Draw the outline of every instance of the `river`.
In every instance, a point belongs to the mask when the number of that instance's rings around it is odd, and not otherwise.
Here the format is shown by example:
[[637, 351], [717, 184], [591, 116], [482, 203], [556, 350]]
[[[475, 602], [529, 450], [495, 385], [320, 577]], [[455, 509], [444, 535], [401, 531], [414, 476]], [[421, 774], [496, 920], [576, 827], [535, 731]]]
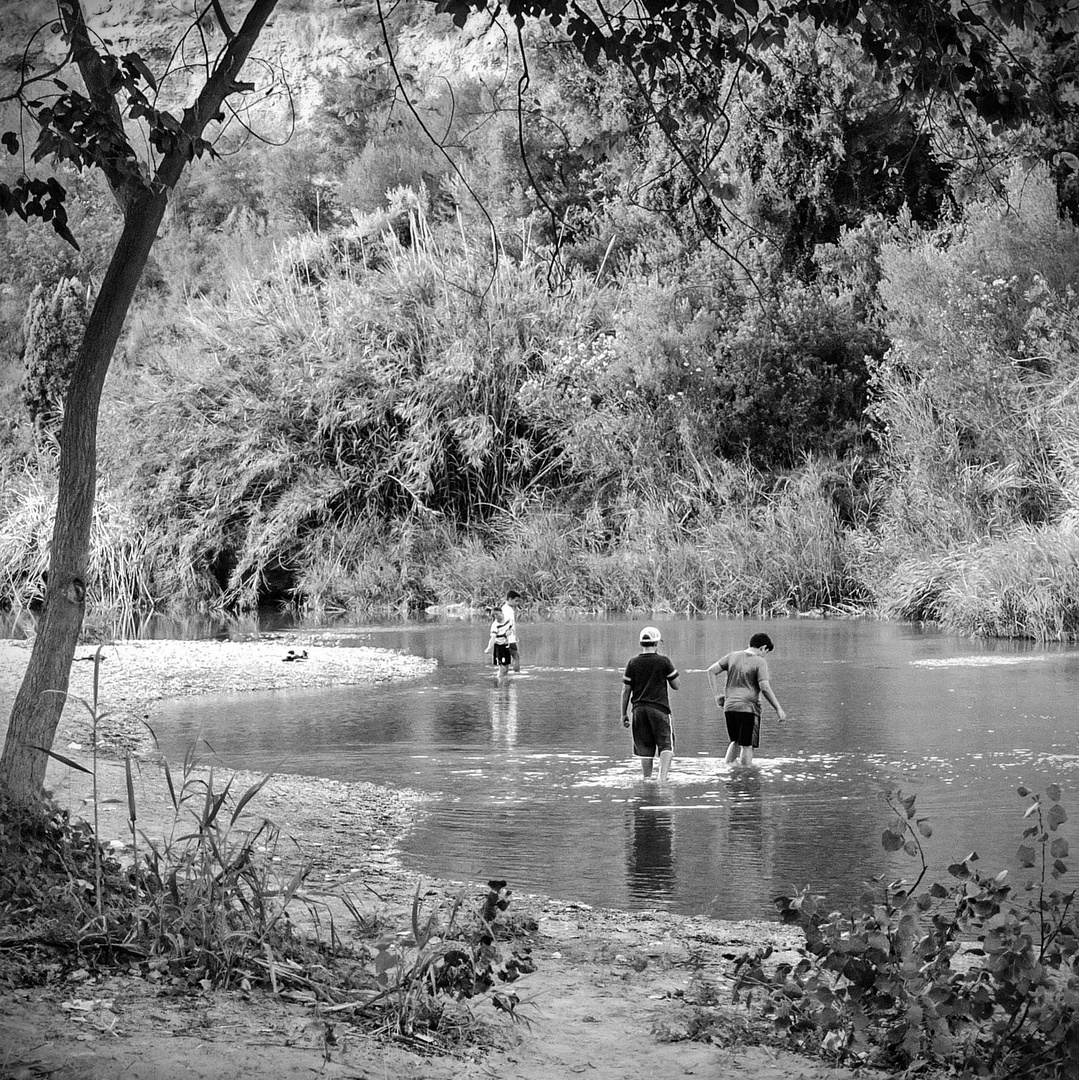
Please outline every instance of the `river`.
[[[203, 757], [234, 767], [370, 781], [418, 789], [430, 796], [403, 842], [403, 862], [423, 875], [453, 880], [507, 879], [513, 889], [623, 909], [655, 908], [727, 919], [776, 918], [774, 897], [808, 885], [841, 908], [855, 904], [865, 879], [915, 875], [919, 865], [903, 853], [885, 854], [880, 839], [890, 815], [882, 794], [894, 786], [916, 796], [917, 817], [927, 817], [934, 833], [924, 841], [931, 877], [948, 882], [947, 865], [976, 851], [983, 869], [1022, 875], [1015, 859], [1027, 805], [1016, 789], [1061, 784], [1066, 808], [1075, 809], [1079, 756], [1076, 734], [1079, 647], [961, 639], [907, 625], [851, 620], [648, 619], [663, 629], [663, 647], [682, 672], [681, 689], [672, 695], [677, 737], [677, 756], [667, 785], [642, 780], [618, 716], [621, 671], [634, 652], [641, 620], [529, 621], [525, 612], [519, 619], [523, 672], [496, 683], [481, 651], [487, 639], [487, 620], [336, 627], [343, 644], [375, 645], [437, 658], [437, 672], [409, 685], [201, 697], [165, 702], [155, 710], [154, 727], [166, 752], [177, 760], [199, 738]], [[761, 745], [753, 770], [732, 769], [721, 763], [727, 742], [703, 669], [761, 628], [773, 635], [777, 649], [769, 656], [773, 685], [790, 718], [780, 726], [766, 706]]]

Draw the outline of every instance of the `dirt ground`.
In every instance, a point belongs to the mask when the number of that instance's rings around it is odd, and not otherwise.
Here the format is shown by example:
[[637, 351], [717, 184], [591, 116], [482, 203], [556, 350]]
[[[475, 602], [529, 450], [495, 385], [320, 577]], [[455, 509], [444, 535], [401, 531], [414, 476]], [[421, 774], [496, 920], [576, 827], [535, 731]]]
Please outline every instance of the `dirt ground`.
[[[259, 991], [172, 991], [137, 974], [115, 973], [102, 977], [60, 965], [45, 986], [26, 987], [4, 977], [0, 955], [0, 1080], [48, 1077], [57, 1080], [174, 1080], [216, 1077], [466, 1080], [546, 1080], [582, 1076], [598, 1080], [742, 1076], [771, 1080], [842, 1080], [854, 1074], [817, 1059], [756, 1043], [730, 993], [733, 963], [743, 951], [768, 943], [793, 956], [798, 938], [775, 923], [733, 923], [652, 912], [607, 911], [537, 896], [513, 895], [510, 911], [536, 927], [529, 935], [537, 970], [514, 984], [522, 1000], [517, 1023], [482, 1002], [474, 1011], [489, 1033], [481, 1046], [439, 1054], [373, 1037], [328, 1010]], [[131, 851], [125, 771], [116, 754], [133, 753], [137, 829], [148, 836], [163, 836], [176, 820], [143, 720], [152, 723], [153, 701], [175, 694], [413, 678], [427, 669], [422, 660], [374, 649], [338, 649], [332, 638], [277, 635], [250, 642], [137, 642], [108, 646], [102, 670], [102, 706], [112, 712], [97, 734], [107, 753], [96, 762], [98, 836], [122, 855]], [[345, 925], [348, 917], [340, 898], [344, 893], [388, 919], [404, 919], [418, 887], [425, 905], [462, 893], [482, 898], [482, 883], [420, 882], [401, 870], [393, 848], [413, 814], [419, 795], [370, 786], [275, 775], [248, 805], [242, 819], [274, 821], [313, 864], [305, 895]], [[91, 778], [53, 761], [47, 781], [58, 801], [90, 820], [95, 804]], [[22, 642], [0, 642], [0, 710], [6, 719], [30, 651]], [[84, 763], [90, 760], [85, 710], [66, 709], [54, 744], [56, 751]], [[75, 660], [72, 693], [91, 694], [93, 663]], [[705, 1040], [691, 1038], [703, 1014], [724, 1017]], [[235, 773], [232, 791], [243, 791], [258, 778]], [[282, 663], [290, 652], [308, 652], [305, 661]]]

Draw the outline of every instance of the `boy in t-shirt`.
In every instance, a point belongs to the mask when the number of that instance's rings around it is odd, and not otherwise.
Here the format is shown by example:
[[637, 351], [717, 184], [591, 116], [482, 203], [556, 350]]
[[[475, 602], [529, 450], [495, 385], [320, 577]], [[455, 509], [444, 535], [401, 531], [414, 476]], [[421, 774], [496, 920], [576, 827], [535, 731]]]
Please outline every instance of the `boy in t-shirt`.
[[501, 609], [493, 606], [490, 611], [492, 618], [489, 641], [484, 649], [484, 653], [492, 652], [492, 661], [497, 667], [500, 675], [507, 671], [512, 660], [512, 655], [509, 645], [509, 637], [512, 627], [510, 622], [503, 620]]
[[[730, 742], [724, 759], [726, 764], [733, 764], [737, 758], [743, 766], [752, 766], [754, 749], [759, 747], [761, 709], [760, 700], [762, 695], [776, 711], [779, 722], [785, 721], [786, 715], [771, 687], [768, 665], [765, 656], [773, 650], [772, 640], [766, 632], [752, 635], [747, 649], [726, 654], [707, 669], [707, 675], [717, 704], [723, 711]], [[723, 690], [719, 690], [718, 677], [720, 672], [727, 673]]]
[[639, 639], [642, 651], [628, 662], [623, 677], [621, 708], [623, 726], [632, 728], [633, 754], [640, 758], [644, 778], [651, 778], [654, 759], [658, 754], [660, 764], [659, 775], [660, 783], [666, 780], [673, 757], [675, 740], [668, 697], [668, 689], [677, 689], [679, 672], [668, 656], [657, 654], [662, 635], [657, 627], [647, 626], [641, 631]]

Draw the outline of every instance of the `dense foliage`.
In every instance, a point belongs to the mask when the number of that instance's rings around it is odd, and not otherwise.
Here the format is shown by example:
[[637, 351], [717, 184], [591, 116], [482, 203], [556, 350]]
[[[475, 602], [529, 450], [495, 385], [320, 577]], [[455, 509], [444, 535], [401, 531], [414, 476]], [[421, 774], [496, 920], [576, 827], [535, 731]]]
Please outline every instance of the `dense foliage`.
[[[351, 71], [327, 76], [284, 147], [227, 135], [214, 162], [194, 161], [175, 195], [107, 389], [91, 589], [96, 604], [249, 608], [270, 597], [333, 610], [480, 600], [514, 580], [534, 601], [562, 607], [751, 612], [872, 609], [970, 632], [1059, 638], [1079, 633], [1074, 598], [1076, 262], [1072, 172], [1074, 39], [1011, 13], [1008, 46], [1021, 84], [1055, 88], [1006, 115], [960, 113], [946, 94], [929, 110], [851, 36], [792, 20], [740, 77], [714, 69], [692, 84], [658, 76], [647, 109], [627, 72], [596, 54], [590, 67], [549, 28], [521, 35], [527, 94], [509, 57], [458, 63], [459, 33], [425, 7], [397, 9], [386, 25], [410, 108], [376, 55], [384, 28], [362, 7], [340, 14], [335, 29], [356, 48]], [[15, 219], [0, 224], [9, 273], [0, 314], [3, 357], [3, 597], [20, 605], [40, 591], [56, 472], [52, 446], [26, 410], [23, 387], [48, 409], [73, 311], [45, 307], [99, 279], [115, 220], [103, 185], [86, 175], [68, 183], [67, 223], [86, 239], [79, 252]], [[909, 23], [899, 20], [887, 47], [902, 49]], [[976, 133], [983, 156], [978, 173], [966, 154]], [[959, 29], [972, 50], [981, 24]], [[657, 29], [679, 7], [656, 7]]]
[[1079, 944], [1074, 892], [1057, 887], [1068, 866], [1069, 844], [1060, 827], [1068, 820], [1059, 785], [1051, 784], [1043, 795], [1021, 788], [1018, 794], [1028, 802], [1018, 860], [1030, 880], [1013, 885], [1006, 874], [981, 871], [976, 852], [948, 867], [952, 885], [936, 882], [919, 892], [927, 868], [922, 842], [933, 833], [927, 818], [917, 816], [915, 796], [892, 791], [888, 797], [891, 814], [881, 838], [886, 852], [906, 851], [922, 863], [916, 882], [873, 883], [858, 911], [828, 911], [824, 898], [807, 889], [779, 901], [784, 920], [803, 928], [806, 943], [802, 960], [768, 969], [765, 950], [742, 957], [735, 993], [753, 998], [787, 1038], [801, 1046], [811, 1045], [834, 1059], [906, 1070], [937, 1069], [959, 1077], [1071, 1077], [1079, 1064], [1079, 1000], [1074, 973]]

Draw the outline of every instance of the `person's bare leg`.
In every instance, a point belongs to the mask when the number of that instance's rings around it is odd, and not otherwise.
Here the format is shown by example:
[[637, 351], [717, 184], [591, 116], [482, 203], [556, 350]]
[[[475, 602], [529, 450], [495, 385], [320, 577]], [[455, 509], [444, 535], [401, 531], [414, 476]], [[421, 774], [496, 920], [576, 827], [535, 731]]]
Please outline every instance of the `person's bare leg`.
[[750, 767], [753, 763], [753, 750], [752, 746], [741, 746], [740, 764], [745, 767]]
[[659, 781], [662, 782], [666, 781], [673, 758], [673, 751], [665, 750], [660, 753]]
[[738, 743], [732, 741], [729, 745], [724, 759], [724, 763], [729, 764], [733, 764], [738, 756], [740, 749], [741, 749]]
[[653, 758], [641, 758], [642, 773], [643, 777], [647, 779], [651, 777], [653, 769]]

